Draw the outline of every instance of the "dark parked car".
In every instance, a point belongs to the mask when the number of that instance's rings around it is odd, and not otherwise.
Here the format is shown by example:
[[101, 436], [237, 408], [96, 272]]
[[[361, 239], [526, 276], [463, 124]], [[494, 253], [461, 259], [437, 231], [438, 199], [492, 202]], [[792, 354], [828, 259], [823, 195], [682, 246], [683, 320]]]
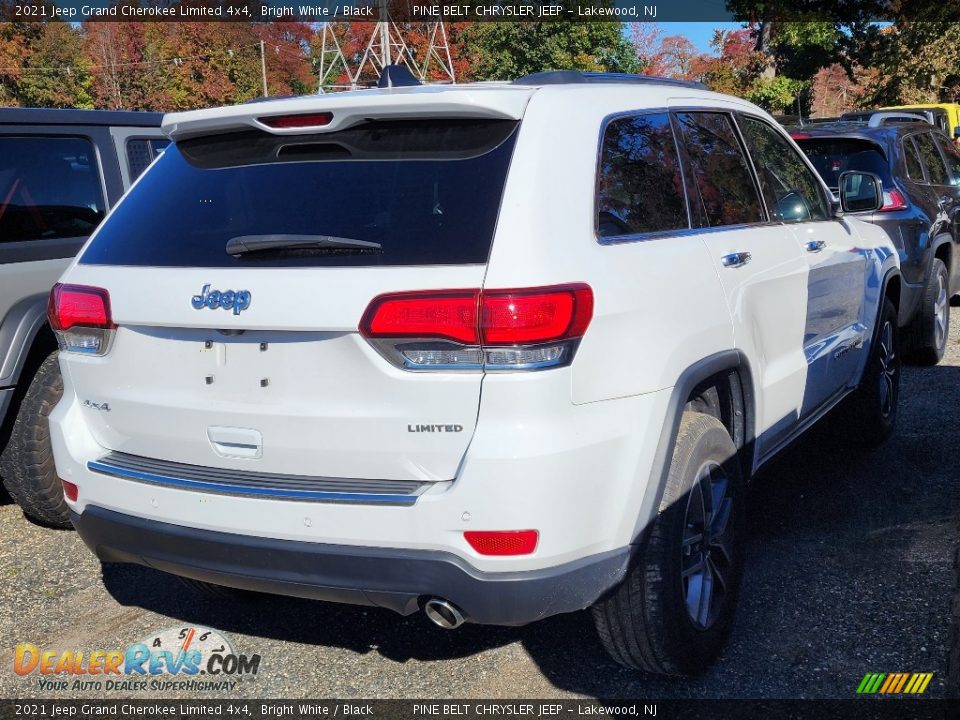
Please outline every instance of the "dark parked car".
[[841, 173], [851, 170], [875, 173], [882, 179], [884, 203], [880, 210], [858, 216], [884, 228], [900, 252], [903, 281], [900, 321], [906, 330], [903, 336], [906, 357], [920, 364], [936, 364], [942, 358], [946, 345], [951, 298], [960, 291], [960, 258], [958, 244], [960, 237], [960, 154], [945, 134], [926, 123], [895, 123], [870, 127], [867, 122], [842, 122], [829, 125], [795, 128], [790, 133], [810, 159], [829, 187], [836, 193]]
[[57, 342], [47, 322], [47, 302], [50, 289], [110, 209], [169, 142], [160, 131], [161, 113], [18, 108], [0, 108], [0, 475], [7, 490], [28, 516], [46, 524], [69, 527], [69, 518], [52, 462], [47, 417], [63, 389], [56, 357]]

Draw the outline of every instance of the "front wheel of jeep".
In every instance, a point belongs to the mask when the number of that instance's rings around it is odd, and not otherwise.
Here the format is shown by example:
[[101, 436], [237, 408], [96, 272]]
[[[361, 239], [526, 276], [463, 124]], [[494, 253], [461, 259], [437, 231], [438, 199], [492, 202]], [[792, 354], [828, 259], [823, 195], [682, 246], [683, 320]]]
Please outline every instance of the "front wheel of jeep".
[[665, 674], [693, 675], [704, 671], [719, 654], [732, 625], [744, 562], [744, 487], [736, 449], [725, 427], [714, 416], [689, 411], [682, 416], [664, 495], [668, 502], [642, 540], [624, 582], [593, 608], [593, 618], [602, 644], [615, 661], [627, 667]]

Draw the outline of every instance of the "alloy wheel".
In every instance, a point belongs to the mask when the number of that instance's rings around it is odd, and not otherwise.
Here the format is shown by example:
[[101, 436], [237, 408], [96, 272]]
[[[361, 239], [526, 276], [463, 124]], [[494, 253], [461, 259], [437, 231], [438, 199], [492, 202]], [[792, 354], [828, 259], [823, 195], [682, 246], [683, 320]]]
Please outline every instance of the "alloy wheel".
[[730, 481], [722, 467], [711, 460], [700, 467], [693, 487], [688, 495], [681, 552], [681, 573], [685, 605], [691, 620], [697, 628], [705, 630], [712, 626], [718, 617], [732, 579], [734, 557], [731, 516], [733, 511]]

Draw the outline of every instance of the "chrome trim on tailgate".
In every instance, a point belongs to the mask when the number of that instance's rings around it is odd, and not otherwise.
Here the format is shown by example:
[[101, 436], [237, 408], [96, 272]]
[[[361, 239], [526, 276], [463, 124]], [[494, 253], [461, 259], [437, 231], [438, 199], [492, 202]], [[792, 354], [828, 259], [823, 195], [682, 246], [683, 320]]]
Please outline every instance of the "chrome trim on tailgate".
[[305, 501], [411, 506], [433, 482], [367, 479], [335, 478], [263, 473], [253, 471], [213, 468], [152, 459], [112, 451], [97, 460], [87, 462], [88, 469], [94, 472], [127, 480], [212, 493]]

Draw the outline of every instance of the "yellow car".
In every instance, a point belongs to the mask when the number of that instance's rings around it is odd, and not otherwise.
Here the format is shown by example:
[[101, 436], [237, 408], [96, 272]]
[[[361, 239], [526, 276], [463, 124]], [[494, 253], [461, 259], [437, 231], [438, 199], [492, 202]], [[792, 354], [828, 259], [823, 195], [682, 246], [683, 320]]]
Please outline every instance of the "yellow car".
[[931, 103], [927, 104], [915, 104], [880, 108], [884, 110], [918, 110], [933, 111], [935, 119], [935, 125], [945, 132], [948, 136], [955, 139], [960, 137], [960, 104], [952, 103]]

